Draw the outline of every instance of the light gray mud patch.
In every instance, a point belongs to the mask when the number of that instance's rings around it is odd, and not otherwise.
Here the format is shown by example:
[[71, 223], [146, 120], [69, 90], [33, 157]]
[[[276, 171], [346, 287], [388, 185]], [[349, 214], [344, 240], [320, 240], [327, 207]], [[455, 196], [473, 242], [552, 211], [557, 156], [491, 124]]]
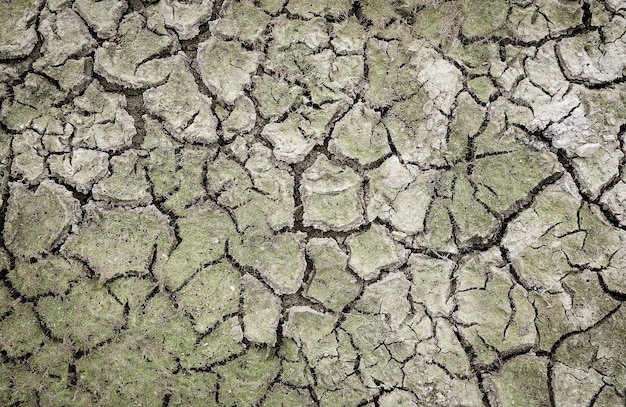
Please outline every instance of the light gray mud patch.
[[148, 406], [349, 406], [614, 407], [626, 403], [625, 317], [626, 283], [626, 6], [620, 0], [359, 0], [47, 0], [0, 0], [0, 337], [0, 405]]

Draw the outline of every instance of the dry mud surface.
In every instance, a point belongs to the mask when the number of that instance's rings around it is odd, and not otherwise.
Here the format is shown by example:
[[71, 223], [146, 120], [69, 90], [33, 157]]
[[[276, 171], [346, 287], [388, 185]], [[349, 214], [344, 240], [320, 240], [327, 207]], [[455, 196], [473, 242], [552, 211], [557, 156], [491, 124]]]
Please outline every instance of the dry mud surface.
[[626, 406], [626, 148], [626, 2], [619, 0], [258, 0], [254, 1], [176, 0], [1, 0], [0, 15], [0, 404], [10, 406], [517, 406]]

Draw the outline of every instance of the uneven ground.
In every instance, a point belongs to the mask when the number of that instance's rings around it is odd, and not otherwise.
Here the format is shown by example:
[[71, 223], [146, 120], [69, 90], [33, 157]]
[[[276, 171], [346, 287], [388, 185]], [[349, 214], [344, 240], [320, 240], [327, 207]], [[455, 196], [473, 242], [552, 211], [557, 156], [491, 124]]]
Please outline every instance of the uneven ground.
[[626, 406], [626, 177], [624, 151], [626, 127], [626, 2], [619, 0], [368, 0], [146, 1], [138, 0], [0, 0], [0, 223], [0, 404], [32, 406], [306, 406]]

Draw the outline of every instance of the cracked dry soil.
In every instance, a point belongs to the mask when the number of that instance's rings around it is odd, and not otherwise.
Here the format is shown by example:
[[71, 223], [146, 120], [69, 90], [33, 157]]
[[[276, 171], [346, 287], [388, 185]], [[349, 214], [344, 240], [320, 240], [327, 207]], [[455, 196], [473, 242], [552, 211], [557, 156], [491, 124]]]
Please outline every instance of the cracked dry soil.
[[0, 0], [0, 223], [0, 404], [10, 406], [509, 406], [626, 406], [626, 158], [626, 3], [622, 0], [244, 0]]

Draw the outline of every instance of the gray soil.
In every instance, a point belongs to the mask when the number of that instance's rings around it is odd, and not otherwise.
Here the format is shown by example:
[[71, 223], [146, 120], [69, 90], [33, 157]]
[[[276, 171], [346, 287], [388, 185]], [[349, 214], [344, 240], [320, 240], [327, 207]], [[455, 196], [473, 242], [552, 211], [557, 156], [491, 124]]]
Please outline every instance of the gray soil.
[[10, 406], [467, 406], [626, 407], [626, 115], [626, 2], [619, 0], [48, 0], [0, 0], [0, 404]]

